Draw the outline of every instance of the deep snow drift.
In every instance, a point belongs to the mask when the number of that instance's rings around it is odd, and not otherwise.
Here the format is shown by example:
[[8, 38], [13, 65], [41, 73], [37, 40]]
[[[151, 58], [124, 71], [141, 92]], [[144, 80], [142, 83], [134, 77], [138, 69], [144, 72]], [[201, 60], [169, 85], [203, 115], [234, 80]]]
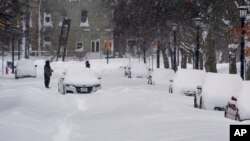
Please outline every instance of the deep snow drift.
[[[134, 77], [131, 79], [124, 77], [124, 71], [123, 67], [129, 63], [127, 59], [112, 59], [107, 66], [106, 60], [90, 60], [91, 68], [102, 76], [102, 89], [93, 94], [72, 94], [62, 95], [57, 92], [57, 83], [60, 75], [65, 68], [71, 68], [84, 67], [84, 62], [78, 62], [74, 61], [66, 62], [54, 62], [50, 65], [54, 71], [51, 80], [50, 89], [45, 88], [43, 82], [43, 70], [44, 60], [34, 61], [38, 65], [37, 70], [38, 77], [15, 80], [13, 75], [0, 77], [0, 141], [99, 141], [195, 141], [229, 141], [229, 124], [238, 124], [239, 122], [224, 118], [224, 112], [202, 110], [193, 108], [193, 98], [175, 93], [171, 94], [168, 93], [168, 87], [164, 84], [147, 85], [147, 79], [143, 79]], [[241, 124], [250, 124], [248, 120]]]

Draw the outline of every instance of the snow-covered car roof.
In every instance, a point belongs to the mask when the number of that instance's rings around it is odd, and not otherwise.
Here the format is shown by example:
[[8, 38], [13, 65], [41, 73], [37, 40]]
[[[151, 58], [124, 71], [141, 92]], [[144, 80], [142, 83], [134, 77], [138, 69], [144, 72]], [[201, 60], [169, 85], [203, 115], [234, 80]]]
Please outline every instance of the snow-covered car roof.
[[32, 60], [28, 59], [22, 59], [18, 61], [17, 64], [16, 69], [16, 73], [17, 77], [28, 76], [36, 76], [36, 72], [35, 65]]
[[250, 81], [244, 81], [242, 87], [242, 89], [239, 95], [237, 103], [240, 115], [240, 118], [243, 119], [250, 119]]
[[131, 64], [128, 65], [131, 66], [131, 71], [133, 76], [147, 77], [148, 75], [148, 67], [143, 62], [139, 63], [140, 62], [136, 63], [138, 62], [134, 62]]
[[91, 68], [87, 68], [80, 67], [76, 68], [69, 68], [64, 70], [65, 75], [63, 75], [64, 80], [64, 84], [81, 85], [93, 85], [100, 84], [100, 80], [99, 80], [97, 75], [95, 73]]
[[189, 90], [196, 91], [198, 85], [203, 85], [205, 81], [206, 76], [206, 72], [202, 70], [185, 69], [181, 69], [179, 70], [178, 70], [175, 76], [173, 84], [173, 88], [175, 93], [185, 94], [183, 93], [187, 91]]
[[213, 73], [207, 73], [206, 79], [202, 92], [202, 96], [204, 100], [204, 104], [206, 109], [209, 109], [213, 110], [215, 106], [216, 107], [225, 107], [228, 102], [229, 98], [230, 100], [232, 96], [236, 96], [240, 91], [242, 86], [242, 80], [239, 75], [235, 74], [214, 73]]
[[152, 79], [154, 83], [154, 84], [159, 85], [157, 84], [162, 84], [168, 86], [170, 82], [171, 79], [172, 81], [175, 75], [175, 72], [171, 69], [154, 69], [152, 73]]

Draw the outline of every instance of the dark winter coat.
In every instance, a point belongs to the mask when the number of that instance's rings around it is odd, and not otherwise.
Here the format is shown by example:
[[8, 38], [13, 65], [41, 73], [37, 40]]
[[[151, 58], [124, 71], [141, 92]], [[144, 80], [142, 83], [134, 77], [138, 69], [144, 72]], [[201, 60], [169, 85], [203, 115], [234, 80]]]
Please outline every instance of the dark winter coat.
[[50, 62], [46, 62], [45, 66], [44, 67], [44, 76], [48, 78], [49, 77], [51, 76], [53, 71], [50, 66], [49, 63]]
[[90, 64], [89, 61], [87, 61], [85, 62], [86, 68], [90, 68]]

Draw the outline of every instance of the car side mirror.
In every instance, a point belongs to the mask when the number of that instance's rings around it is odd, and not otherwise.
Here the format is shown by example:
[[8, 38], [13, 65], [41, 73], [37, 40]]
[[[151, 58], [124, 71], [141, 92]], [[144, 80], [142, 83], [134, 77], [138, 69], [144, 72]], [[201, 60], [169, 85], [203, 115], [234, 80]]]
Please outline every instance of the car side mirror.
[[237, 101], [237, 98], [233, 96], [232, 95], [231, 100], [236, 101]]
[[37, 65], [34, 66], [37, 67]]
[[100, 80], [101, 78], [99, 75], [98, 79]]

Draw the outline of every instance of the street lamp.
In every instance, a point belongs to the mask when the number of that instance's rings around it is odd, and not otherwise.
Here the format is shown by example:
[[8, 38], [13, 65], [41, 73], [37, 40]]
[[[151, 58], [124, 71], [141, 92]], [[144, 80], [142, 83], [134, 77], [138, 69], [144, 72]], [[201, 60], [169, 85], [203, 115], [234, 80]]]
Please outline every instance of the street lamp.
[[241, 77], [244, 81], [245, 76], [244, 72], [246, 71], [244, 71], [245, 65], [244, 67], [245, 59], [245, 54], [244, 50], [245, 44], [245, 38], [244, 40], [245, 35], [245, 31], [243, 30], [244, 26], [247, 13], [247, 7], [243, 6], [240, 6], [239, 9], [240, 14], [241, 26], [241, 44], [240, 42], [241, 47], [240, 60], [241, 63], [240, 72]]
[[197, 40], [197, 45], [195, 53], [195, 69], [199, 69], [199, 61], [200, 55], [199, 51], [200, 49], [200, 45], [199, 32], [201, 24], [201, 17], [200, 19], [199, 17], [195, 19], [195, 23], [197, 30], [197, 38], [196, 42]]
[[176, 73], [177, 70], [176, 57], [176, 37], [177, 25], [175, 22], [172, 26], [172, 28], [174, 32], [174, 55], [173, 68]]

